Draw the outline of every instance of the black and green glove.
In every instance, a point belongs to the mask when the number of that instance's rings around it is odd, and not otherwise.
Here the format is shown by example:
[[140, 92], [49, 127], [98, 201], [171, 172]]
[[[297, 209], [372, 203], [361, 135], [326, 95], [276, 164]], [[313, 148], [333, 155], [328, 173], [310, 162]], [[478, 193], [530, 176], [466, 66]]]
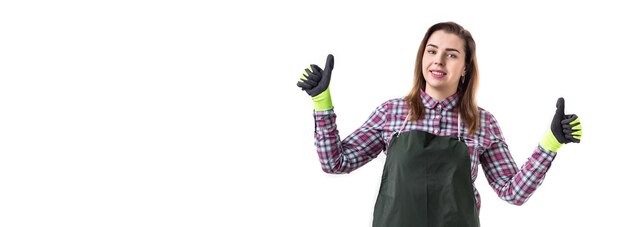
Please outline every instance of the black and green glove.
[[332, 103], [329, 86], [331, 75], [334, 65], [334, 56], [331, 54], [329, 54], [326, 61], [326, 66], [323, 70], [315, 64], [311, 64], [308, 68], [306, 68], [297, 84], [297, 86], [308, 93], [312, 97], [315, 111], [320, 111], [332, 109]]
[[559, 98], [556, 105], [557, 109], [553, 118], [550, 129], [541, 141], [540, 146], [545, 149], [555, 152], [560, 148], [562, 144], [572, 143], [579, 143], [582, 135], [582, 127], [579, 120], [578, 116], [574, 114], [566, 115], [564, 112], [564, 98]]

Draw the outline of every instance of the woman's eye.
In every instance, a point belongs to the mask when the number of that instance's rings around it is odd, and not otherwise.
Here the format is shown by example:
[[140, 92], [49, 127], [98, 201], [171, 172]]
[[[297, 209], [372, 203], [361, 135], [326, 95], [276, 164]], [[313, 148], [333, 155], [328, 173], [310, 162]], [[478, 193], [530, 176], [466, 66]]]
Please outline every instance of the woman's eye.
[[452, 58], [457, 58], [457, 55], [453, 54], [449, 54], [448, 56]]
[[433, 50], [427, 50], [427, 53], [431, 54], [435, 54], [437, 53]]

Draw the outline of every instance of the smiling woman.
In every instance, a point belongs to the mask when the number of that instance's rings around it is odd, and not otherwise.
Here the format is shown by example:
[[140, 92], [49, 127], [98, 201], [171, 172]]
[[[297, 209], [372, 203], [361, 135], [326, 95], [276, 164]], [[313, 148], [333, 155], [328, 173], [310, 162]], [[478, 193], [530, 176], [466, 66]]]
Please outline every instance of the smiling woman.
[[437, 23], [429, 28], [420, 45], [416, 59], [413, 88], [406, 97], [391, 99], [378, 106], [363, 125], [342, 141], [339, 136], [329, 88], [334, 61], [334, 55], [328, 55], [325, 69], [312, 65], [306, 68], [297, 85], [308, 93], [313, 99], [315, 124], [315, 142], [323, 171], [332, 174], [349, 173], [369, 162], [383, 151], [387, 154], [378, 196], [374, 210], [373, 226], [379, 227], [410, 226], [479, 226], [480, 195], [474, 186], [478, 171], [478, 165], [482, 165], [489, 184], [497, 193], [500, 198], [512, 204], [523, 205], [541, 183], [556, 156], [556, 152], [562, 144], [579, 142], [582, 130], [577, 116], [564, 114], [564, 99], [557, 100], [557, 109], [549, 130], [532, 153], [531, 158], [519, 168], [515, 163], [495, 118], [491, 113], [477, 106], [475, 99], [478, 80], [478, 69], [476, 58], [476, 45], [469, 31], [454, 22]]
[[464, 42], [461, 38], [453, 34], [440, 30], [433, 33], [429, 39], [422, 62], [423, 75], [428, 75], [424, 78], [428, 84], [426, 93], [433, 93], [435, 99], [442, 99], [455, 93], [457, 85], [460, 79], [465, 72], [464, 62], [465, 54], [458, 50], [463, 50]]
[[470, 136], [477, 130], [479, 113], [475, 99], [478, 83], [478, 69], [476, 55], [476, 45], [471, 33], [456, 23], [441, 23], [433, 25], [426, 33], [419, 48], [415, 64], [414, 85], [407, 98], [411, 104], [411, 108], [414, 114], [411, 119], [415, 121], [421, 118], [424, 113], [424, 106], [420, 101], [422, 91], [437, 100], [442, 100], [453, 95], [458, 92], [460, 96], [460, 106], [459, 111], [464, 122], [468, 124]]

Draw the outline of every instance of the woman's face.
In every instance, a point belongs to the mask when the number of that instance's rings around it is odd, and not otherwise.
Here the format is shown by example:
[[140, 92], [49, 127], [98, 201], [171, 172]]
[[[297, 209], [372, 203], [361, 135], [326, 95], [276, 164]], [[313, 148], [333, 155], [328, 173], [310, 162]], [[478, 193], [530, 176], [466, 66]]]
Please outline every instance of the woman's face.
[[446, 32], [442, 30], [439, 30], [432, 33], [427, 42], [422, 60], [422, 72], [426, 81], [426, 90], [437, 90], [447, 92], [456, 92], [460, 77], [464, 72], [465, 53], [464, 52], [464, 42], [461, 38], [454, 34]]

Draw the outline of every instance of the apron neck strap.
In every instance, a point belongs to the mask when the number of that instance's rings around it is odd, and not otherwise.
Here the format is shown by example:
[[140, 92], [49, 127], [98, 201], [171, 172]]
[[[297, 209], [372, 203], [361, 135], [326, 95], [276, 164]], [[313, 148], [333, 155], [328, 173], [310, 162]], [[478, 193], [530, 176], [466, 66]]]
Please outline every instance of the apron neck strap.
[[407, 115], [402, 125], [401, 126], [400, 131], [399, 129], [398, 134], [400, 134], [404, 129], [406, 124], [410, 118], [411, 115], [411, 111], [409, 110]]
[[461, 116], [460, 107], [459, 110], [457, 114], [457, 123], [458, 121], [457, 130], [457, 137], [460, 142], [461, 140]]
[[410, 108], [408, 112], [408, 113], [402, 125], [401, 124], [401, 128], [396, 132], [389, 136], [387, 140], [387, 144], [388, 146], [391, 140], [394, 135], [398, 135], [402, 132], [405, 127], [405, 126], [408, 121], [409, 118], [410, 120], [410, 112], [411, 114]]

